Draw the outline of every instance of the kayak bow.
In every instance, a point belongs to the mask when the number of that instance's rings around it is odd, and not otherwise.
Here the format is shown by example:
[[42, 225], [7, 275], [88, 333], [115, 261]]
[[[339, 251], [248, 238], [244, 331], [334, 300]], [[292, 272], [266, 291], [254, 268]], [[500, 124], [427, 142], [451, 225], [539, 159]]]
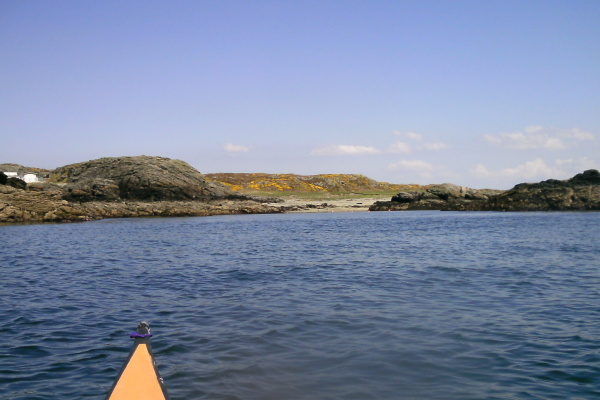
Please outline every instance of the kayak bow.
[[141, 321], [137, 328], [136, 332], [130, 334], [130, 338], [134, 338], [134, 345], [123, 367], [115, 381], [105, 400], [133, 400], [137, 399], [152, 400], [169, 400], [166, 388], [156, 366], [151, 349], [150, 342], [151, 337], [149, 325]]

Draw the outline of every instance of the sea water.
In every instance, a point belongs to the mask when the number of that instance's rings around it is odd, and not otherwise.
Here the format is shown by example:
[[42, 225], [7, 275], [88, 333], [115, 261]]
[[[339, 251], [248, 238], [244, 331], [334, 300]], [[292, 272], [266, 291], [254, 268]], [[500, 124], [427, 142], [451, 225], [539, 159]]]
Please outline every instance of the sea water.
[[154, 354], [172, 399], [308, 400], [375, 399], [600, 399], [600, 213], [355, 212], [154, 219], [121, 219], [73, 224], [0, 226], [0, 399], [103, 399], [133, 344], [127, 334], [143, 319], [152, 325]]

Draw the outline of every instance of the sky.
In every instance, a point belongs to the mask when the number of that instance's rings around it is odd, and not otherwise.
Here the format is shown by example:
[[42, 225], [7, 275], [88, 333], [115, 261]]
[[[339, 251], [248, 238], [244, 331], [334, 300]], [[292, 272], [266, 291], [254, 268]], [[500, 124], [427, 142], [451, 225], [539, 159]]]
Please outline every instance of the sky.
[[0, 0], [0, 161], [48, 169], [103, 157], [150, 155], [184, 160], [203, 173], [226, 172], [295, 173], [299, 174], [342, 173], [361, 174], [383, 182], [429, 184], [447, 182], [475, 188], [507, 189], [519, 183], [568, 178], [589, 168], [600, 169], [600, 0], [486, 1], [288, 0], [104, 1], [78, 0], [68, 1]]

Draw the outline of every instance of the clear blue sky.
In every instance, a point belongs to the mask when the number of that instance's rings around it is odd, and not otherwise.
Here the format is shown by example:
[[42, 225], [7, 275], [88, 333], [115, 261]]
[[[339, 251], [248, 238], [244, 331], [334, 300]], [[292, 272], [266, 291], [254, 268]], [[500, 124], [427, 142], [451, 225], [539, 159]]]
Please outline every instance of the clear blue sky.
[[108, 156], [157, 155], [185, 160], [202, 172], [335, 173], [360, 173], [375, 179], [396, 183], [453, 183], [478, 188], [508, 188], [515, 184], [553, 178], [564, 179], [589, 168], [600, 169], [600, 1], [507, 1], [354, 1], [350, 0], [290, 1], [84, 1], [0, 0], [0, 161], [47, 168]]

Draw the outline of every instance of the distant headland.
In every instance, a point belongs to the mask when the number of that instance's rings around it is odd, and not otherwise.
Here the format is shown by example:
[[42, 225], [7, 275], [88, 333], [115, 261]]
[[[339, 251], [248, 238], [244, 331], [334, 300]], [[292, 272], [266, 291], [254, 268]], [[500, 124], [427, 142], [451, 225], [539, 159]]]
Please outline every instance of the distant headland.
[[596, 170], [588, 170], [566, 181], [550, 180], [532, 184], [522, 183], [507, 191], [489, 189], [479, 190], [450, 184], [432, 185], [394, 184], [379, 182], [361, 175], [343, 174], [322, 174], [318, 175], [229, 173], [203, 174], [184, 161], [152, 156], [135, 156], [131, 157], [109, 157], [63, 166], [54, 170], [26, 167], [16, 164], [0, 164], [0, 223], [85, 221], [108, 218], [163, 216], [199, 216], [248, 213], [276, 213], [300, 211], [337, 211], [360, 210], [382, 211], [399, 210], [547, 211], [600, 211], [600, 173]]

